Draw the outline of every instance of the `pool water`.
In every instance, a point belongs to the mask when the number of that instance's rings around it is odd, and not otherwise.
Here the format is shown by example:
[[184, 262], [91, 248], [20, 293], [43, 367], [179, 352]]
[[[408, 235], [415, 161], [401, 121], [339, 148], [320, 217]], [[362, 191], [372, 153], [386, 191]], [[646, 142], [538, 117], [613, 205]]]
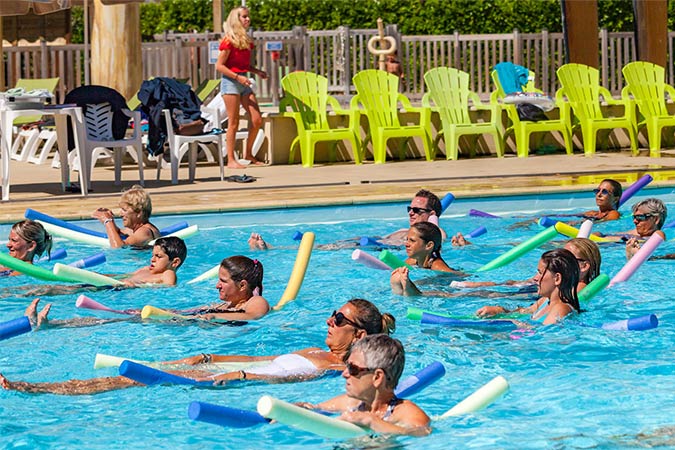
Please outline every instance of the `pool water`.
[[[388, 272], [359, 266], [350, 259], [352, 249], [333, 251], [314, 250], [299, 298], [259, 321], [238, 327], [159, 322], [124, 322], [93, 327], [49, 329], [20, 336], [1, 342], [0, 370], [9, 380], [52, 381], [117, 375], [117, 369], [92, 369], [96, 352], [138, 359], [168, 360], [204, 352], [226, 354], [279, 354], [311, 346], [323, 346], [328, 315], [351, 297], [365, 297], [397, 318], [398, 327], [394, 335], [406, 346], [406, 376], [437, 360], [443, 362], [447, 374], [413, 399], [432, 416], [441, 414], [496, 375], [503, 375], [511, 385], [509, 392], [486, 409], [475, 414], [433, 422], [434, 432], [428, 437], [354, 440], [339, 443], [337, 448], [613, 448], [638, 445], [647, 439], [636, 435], [673, 425], [675, 366], [670, 349], [675, 345], [673, 261], [648, 261], [628, 282], [602, 292], [585, 307], [587, 311], [559, 326], [540, 328], [532, 335], [514, 339], [503, 329], [443, 328], [411, 321], [405, 317], [408, 306], [468, 315], [484, 304], [520, 305], [528, 301], [514, 298], [489, 299], [466, 296], [454, 298], [406, 298], [391, 294]], [[344, 381], [338, 377], [293, 384], [248, 384], [218, 389], [165, 386], [134, 388], [94, 395], [67, 396], [0, 391], [0, 446], [4, 448], [206, 448], [335, 448], [337, 443], [278, 424], [240, 430], [191, 421], [187, 416], [188, 404], [195, 400], [254, 410], [259, 396], [267, 394], [289, 401], [318, 402], [343, 392]], [[218, 301], [214, 280], [192, 285], [184, 283], [232, 254], [245, 254], [259, 259], [265, 267], [265, 296], [273, 305], [281, 297], [296, 256], [297, 242], [291, 239], [295, 231], [314, 231], [319, 244], [350, 237], [382, 235], [408, 226], [404, 203], [378, 205], [181, 216], [161, 216], [152, 221], [161, 228], [183, 219], [200, 226], [200, 234], [187, 240], [189, 252], [176, 287], [94, 292], [87, 295], [113, 308], [123, 309], [151, 304], [159, 307], [188, 308]], [[550, 212], [576, 212], [595, 208], [591, 193], [455, 201], [440, 221], [449, 235], [485, 225], [489, 232], [463, 248], [444, 247], [442, 254], [451, 267], [472, 271], [542, 229], [532, 220]], [[0, 279], [0, 322], [20, 317], [31, 298], [18, 296], [20, 286], [35, 282], [23, 276]], [[533, 275], [541, 250], [534, 251], [502, 269], [471, 276], [472, 280], [525, 279]], [[108, 262], [94, 269], [102, 273], [124, 273], [149, 263], [149, 251], [107, 251]], [[606, 331], [589, 326], [652, 313], [661, 321], [657, 329], [643, 332]], [[53, 302], [52, 319], [113, 315], [76, 308], [76, 294], [44, 297], [42, 303]], [[625, 262], [623, 245], [602, 246], [603, 272], [613, 277]], [[446, 280], [426, 271], [414, 271], [412, 277], [424, 289], [448, 289]], [[90, 255], [99, 249], [58, 240], [55, 247], [66, 246], [71, 261]], [[265, 252], [251, 252], [245, 242], [252, 231], [260, 232], [274, 248]], [[637, 199], [658, 195], [675, 212], [675, 195], [671, 189], [645, 190]], [[594, 229], [613, 233], [633, 228], [631, 219], [598, 225]], [[501, 216], [497, 219], [467, 217], [470, 207]], [[675, 252], [673, 242], [664, 242], [656, 254]], [[8, 235], [10, 225], [1, 225], [0, 236]], [[98, 227], [94, 221], [82, 221], [83, 226]], [[561, 245], [562, 239], [543, 248]]]

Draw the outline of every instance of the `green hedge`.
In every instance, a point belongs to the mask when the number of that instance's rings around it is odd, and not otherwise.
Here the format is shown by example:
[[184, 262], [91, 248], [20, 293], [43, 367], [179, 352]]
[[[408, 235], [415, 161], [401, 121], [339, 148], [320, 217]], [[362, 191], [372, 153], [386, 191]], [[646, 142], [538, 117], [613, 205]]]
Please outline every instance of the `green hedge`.
[[[301, 25], [313, 30], [334, 29], [342, 25], [354, 28], [375, 28], [378, 16], [388, 24], [397, 24], [402, 34], [411, 35], [451, 34], [455, 31], [464, 34], [508, 33], [516, 29], [522, 32], [540, 32], [543, 28], [555, 33], [562, 30], [560, 0], [246, 0], [251, 11], [252, 27], [263, 31], [288, 30]], [[141, 5], [141, 32], [144, 40], [151, 40], [153, 35], [169, 30], [180, 32], [205, 31], [212, 27], [212, 0], [164, 0], [160, 3], [145, 3]], [[632, 31], [634, 24], [632, 0], [598, 0], [599, 27], [614, 31]], [[82, 8], [73, 8], [73, 42], [82, 42]], [[675, 0], [668, 0], [668, 29], [675, 29]], [[224, 16], [231, 9], [241, 4], [241, 0], [224, 0]]]

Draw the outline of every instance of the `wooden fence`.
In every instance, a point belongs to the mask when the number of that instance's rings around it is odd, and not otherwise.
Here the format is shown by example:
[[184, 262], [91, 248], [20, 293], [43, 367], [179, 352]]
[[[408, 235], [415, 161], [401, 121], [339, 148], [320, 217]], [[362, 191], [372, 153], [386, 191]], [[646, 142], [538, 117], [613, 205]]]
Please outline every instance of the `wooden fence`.
[[[395, 25], [389, 25], [386, 34], [396, 38], [405, 73], [405, 93], [413, 100], [419, 100], [424, 92], [423, 74], [433, 67], [448, 65], [466, 71], [472, 75], [472, 88], [485, 98], [492, 89], [490, 71], [499, 61], [512, 61], [536, 72], [536, 85], [553, 94], [558, 87], [555, 70], [564, 63], [564, 41], [562, 33], [523, 33], [472, 35], [407, 36], [399, 34]], [[254, 33], [257, 66], [271, 74], [267, 80], [257, 80], [257, 95], [262, 102], [277, 102], [281, 94], [280, 80], [285, 74], [297, 70], [308, 70], [328, 77], [330, 92], [345, 100], [355, 92], [350, 79], [358, 71], [377, 67], [378, 59], [367, 51], [367, 41], [377, 34], [377, 30], [351, 29], [347, 27], [324, 31], [310, 31], [298, 27], [291, 31]], [[72, 44], [64, 45], [49, 45], [44, 42], [39, 45], [3, 47], [7, 86], [0, 86], [2, 90], [14, 86], [18, 78], [60, 77], [57, 95], [61, 100], [68, 91], [85, 83], [84, 76], [84, 46]], [[205, 79], [216, 77], [215, 67], [208, 62], [208, 41], [218, 40], [214, 34], [172, 34], [166, 33], [153, 42], [142, 44], [143, 77], [163, 76], [188, 79], [194, 87]], [[624, 85], [620, 69], [627, 63], [635, 60], [634, 34], [629, 32], [610, 33], [602, 29], [600, 33], [599, 64], [602, 84], [616, 96]], [[667, 83], [674, 84], [675, 32], [668, 32], [668, 61], [666, 69]], [[271, 52], [265, 51], [265, 42], [282, 41], [283, 47], [278, 59], [273, 59]]]

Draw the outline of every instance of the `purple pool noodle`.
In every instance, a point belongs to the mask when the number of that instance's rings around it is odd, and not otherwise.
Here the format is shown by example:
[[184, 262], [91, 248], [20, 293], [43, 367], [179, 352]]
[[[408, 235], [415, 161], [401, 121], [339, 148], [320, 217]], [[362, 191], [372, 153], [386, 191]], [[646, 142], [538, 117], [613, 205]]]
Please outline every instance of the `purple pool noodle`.
[[25, 316], [15, 319], [0, 324], [0, 341], [14, 337], [31, 331], [31, 327], [30, 320]]
[[477, 217], [492, 218], [498, 218], [500, 217], [478, 210], [474, 209], [470, 209], [469, 214], [469, 216]]
[[630, 186], [625, 190], [623, 192], [621, 197], [619, 201], [619, 207], [621, 206], [634, 195], [645, 186], [653, 181], [652, 175], [646, 174]]
[[253, 426], [264, 423], [268, 423], [270, 421], [256, 412], [196, 401], [190, 403], [188, 410], [188, 416], [190, 419], [227, 427], [240, 428], [244, 428]]

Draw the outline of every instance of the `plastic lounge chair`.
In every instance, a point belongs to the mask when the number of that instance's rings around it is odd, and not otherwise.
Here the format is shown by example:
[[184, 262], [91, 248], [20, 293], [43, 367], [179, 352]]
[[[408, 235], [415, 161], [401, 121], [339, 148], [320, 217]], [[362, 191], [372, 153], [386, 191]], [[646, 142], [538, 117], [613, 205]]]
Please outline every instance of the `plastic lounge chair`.
[[209, 79], [204, 81], [195, 89], [195, 93], [202, 103], [205, 103], [208, 98], [216, 89], [220, 87], [221, 79]]
[[[345, 139], [351, 143], [354, 160], [356, 164], [361, 164], [362, 159], [361, 150], [358, 143], [359, 112], [354, 109], [347, 111], [341, 108], [337, 100], [327, 93], [328, 80], [324, 77], [310, 72], [294, 72], [285, 76], [281, 81], [285, 95], [280, 102], [280, 113], [295, 120], [298, 135], [291, 144], [289, 156], [289, 164], [294, 164], [296, 145], [300, 147], [301, 160], [303, 167], [312, 167], [314, 162], [315, 146], [317, 142], [326, 141], [333, 141], [328, 159], [332, 162], [336, 160], [336, 145]], [[327, 108], [329, 104], [335, 114], [347, 116], [349, 121], [346, 128], [330, 128], [327, 117]]]
[[[363, 144], [364, 149], [368, 140], [372, 138], [374, 162], [379, 164], [386, 162], [387, 140], [391, 138], [406, 138], [400, 145], [398, 155], [402, 161], [405, 157], [405, 147], [408, 138], [418, 136], [422, 138], [426, 160], [433, 160], [431, 140], [426, 125], [429, 121], [428, 116], [431, 111], [427, 108], [413, 108], [408, 98], [398, 92], [398, 86], [400, 79], [394, 75], [381, 70], [365, 70], [356, 74], [353, 79], [358, 94], [351, 99], [350, 107], [353, 111], [361, 106], [368, 119], [369, 131]], [[420, 120], [419, 125], [401, 125], [398, 116], [398, 107], [399, 101], [407, 112], [416, 112], [420, 114]]]
[[[423, 106], [439, 113], [442, 127], [433, 142], [434, 154], [441, 137], [445, 139], [446, 149], [446, 158], [454, 160], [458, 159], [459, 138], [464, 135], [474, 136], [470, 152], [472, 157], [474, 153], [475, 142], [482, 134], [489, 134], [493, 136], [498, 157], [504, 157], [503, 144], [499, 129], [500, 108], [498, 104], [484, 105], [477, 94], [469, 89], [469, 74], [457, 69], [446, 67], [440, 67], [427, 71], [424, 75], [425, 84], [428, 91], [423, 97], [422, 102]], [[469, 113], [471, 106], [476, 109], [490, 111], [490, 122], [478, 123], [472, 122]], [[428, 133], [431, 134], [430, 113], [428, 117]]]
[[[599, 84], [599, 73], [597, 69], [581, 64], [565, 64], [556, 71], [561, 87], [556, 94], [556, 101], [560, 102], [566, 98], [569, 102], [577, 122], [573, 127], [581, 127], [584, 153], [588, 157], [594, 154], [596, 150], [597, 131], [621, 128], [628, 130], [633, 155], [638, 153], [637, 147], [636, 134], [632, 118], [630, 101], [613, 99], [610, 92]], [[600, 107], [602, 98], [609, 105], [617, 105], [624, 106], [624, 115], [619, 117], [605, 117]]]
[[627, 83], [622, 92], [622, 98], [630, 101], [630, 95], [637, 106], [642, 117], [640, 121], [635, 120], [635, 127], [638, 132], [641, 127], [646, 127], [650, 153], [650, 157], [660, 157], [661, 143], [661, 135], [663, 127], [675, 127], [675, 116], [669, 113], [666, 106], [666, 94], [670, 97], [671, 101], [675, 101], [675, 88], [665, 83], [665, 71], [663, 67], [647, 62], [638, 61], [630, 63], [623, 67], [622, 71]]

